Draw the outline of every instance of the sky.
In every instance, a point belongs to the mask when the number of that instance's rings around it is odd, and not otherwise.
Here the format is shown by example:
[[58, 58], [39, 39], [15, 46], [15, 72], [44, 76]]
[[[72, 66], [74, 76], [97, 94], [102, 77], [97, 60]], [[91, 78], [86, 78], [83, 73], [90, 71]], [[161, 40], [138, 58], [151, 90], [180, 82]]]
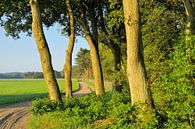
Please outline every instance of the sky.
[[[24, 33], [20, 34], [20, 39], [15, 40], [11, 37], [7, 37], [3, 28], [1, 26], [0, 29], [0, 73], [15, 72], [27, 72], [38, 71], [42, 71], [39, 55], [36, 44], [33, 37], [26, 36], [26, 34]], [[68, 37], [66, 36], [62, 36], [59, 31], [60, 27], [59, 25], [54, 25], [54, 26], [49, 28], [49, 29], [44, 28], [44, 32], [49, 46], [52, 57], [52, 64], [54, 69], [58, 71], [61, 71], [65, 62], [65, 55], [66, 49], [68, 45]], [[73, 52], [73, 65], [75, 62], [75, 58], [77, 53], [81, 47], [89, 49], [89, 47], [87, 44], [86, 40], [80, 37], [77, 37]]]

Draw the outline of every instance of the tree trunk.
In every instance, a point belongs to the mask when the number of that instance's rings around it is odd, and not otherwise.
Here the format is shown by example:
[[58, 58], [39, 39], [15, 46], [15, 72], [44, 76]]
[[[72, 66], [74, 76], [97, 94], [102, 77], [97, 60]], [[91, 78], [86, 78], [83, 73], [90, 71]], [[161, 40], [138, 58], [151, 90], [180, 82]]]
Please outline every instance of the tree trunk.
[[90, 14], [91, 26], [92, 32], [90, 32], [90, 30], [88, 26], [87, 18], [84, 8], [83, 1], [81, 1], [81, 18], [80, 23], [83, 29], [85, 36], [86, 39], [89, 45], [90, 49], [90, 53], [92, 64], [93, 73], [95, 82], [95, 85], [96, 95], [99, 96], [103, 95], [105, 93], [103, 77], [102, 70], [101, 66], [99, 53], [98, 48], [98, 38], [97, 23], [95, 19], [95, 14], [93, 6], [94, 3], [91, 0], [90, 3]]
[[185, 30], [187, 35], [191, 34], [194, 35], [195, 35], [195, 9], [192, 4], [194, 4], [189, 0], [183, 0], [184, 5], [185, 7], [187, 19], [186, 30]]
[[123, 5], [125, 21], [126, 38], [127, 42], [127, 73], [130, 89], [131, 96], [131, 100], [132, 104], [142, 103], [146, 106], [142, 106], [141, 109], [149, 116], [151, 115], [152, 111], [151, 97], [149, 89], [146, 83], [146, 74], [144, 65], [142, 49], [141, 30], [139, 12], [139, 7], [138, 0], [123, 0]]
[[94, 43], [90, 35], [86, 35], [85, 37], [90, 47], [90, 52], [92, 63], [93, 72], [94, 76], [95, 83], [96, 95], [99, 96], [103, 95], [105, 93], [104, 84], [103, 78], [101, 65], [100, 63], [100, 59], [99, 55], [98, 48]]
[[47, 42], [45, 38], [42, 26], [41, 18], [40, 14], [40, 10], [38, 0], [30, 0], [30, 4], [32, 12], [32, 31], [37, 45], [41, 60], [42, 67], [44, 76], [44, 79], [47, 85], [49, 94], [49, 98], [52, 100], [59, 101], [61, 101], [61, 97], [59, 89], [57, 82], [55, 78], [54, 72], [51, 61], [51, 55], [48, 47]]
[[68, 47], [66, 51], [66, 62], [64, 66], [65, 81], [66, 91], [66, 97], [70, 98], [71, 96], [72, 98], [72, 86], [71, 73], [72, 69], [71, 71], [72, 65], [72, 54], [74, 46], [75, 36], [75, 29], [74, 16], [72, 8], [70, 4], [70, 0], [66, 0], [66, 5], [69, 15], [70, 25], [70, 29], [69, 42]]
[[[121, 58], [121, 51], [119, 45], [112, 43], [111, 44], [112, 47], [111, 48], [113, 54], [114, 60], [114, 69], [116, 72], [120, 72]], [[122, 90], [122, 85], [119, 84], [119, 80], [118, 77], [115, 76], [113, 87], [113, 90], [116, 91], [121, 92]]]

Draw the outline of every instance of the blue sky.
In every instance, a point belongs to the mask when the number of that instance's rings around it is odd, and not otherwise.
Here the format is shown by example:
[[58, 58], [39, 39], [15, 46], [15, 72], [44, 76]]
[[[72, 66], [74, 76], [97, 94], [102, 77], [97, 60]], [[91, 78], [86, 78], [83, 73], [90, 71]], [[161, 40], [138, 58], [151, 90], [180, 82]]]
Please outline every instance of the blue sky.
[[[20, 39], [15, 40], [11, 37], [9, 37], [5, 36], [5, 32], [3, 28], [1, 26], [0, 31], [0, 73], [11, 72], [17, 72], [38, 71], [42, 71], [40, 61], [39, 54], [34, 40], [33, 37], [26, 36], [26, 34], [22, 34], [20, 35]], [[68, 43], [68, 37], [62, 36], [59, 31], [60, 27], [59, 25], [55, 25], [49, 29], [44, 29], [45, 34], [52, 56], [52, 63], [55, 70], [62, 71], [65, 60], [65, 53]], [[78, 37], [76, 41], [73, 54], [73, 58], [74, 58], [75, 58], [77, 53], [80, 48], [80, 47], [89, 49], [86, 40], [80, 37]], [[74, 63], [74, 59], [73, 59], [73, 63]]]

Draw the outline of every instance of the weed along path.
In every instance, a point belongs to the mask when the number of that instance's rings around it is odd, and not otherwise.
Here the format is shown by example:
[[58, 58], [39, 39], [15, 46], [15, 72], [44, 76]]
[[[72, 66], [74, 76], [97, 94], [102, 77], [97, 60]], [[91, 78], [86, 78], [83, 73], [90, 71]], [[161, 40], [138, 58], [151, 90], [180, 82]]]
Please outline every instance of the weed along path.
[[[30, 108], [31, 104], [31, 102], [21, 102], [23, 103], [18, 103], [10, 105], [2, 106], [0, 106], [0, 129], [28, 129], [28, 120], [31, 114]], [[80, 86], [79, 90], [73, 93], [73, 96], [77, 97], [86, 95], [92, 92], [93, 90], [84, 83], [80, 82], [79, 85]]]

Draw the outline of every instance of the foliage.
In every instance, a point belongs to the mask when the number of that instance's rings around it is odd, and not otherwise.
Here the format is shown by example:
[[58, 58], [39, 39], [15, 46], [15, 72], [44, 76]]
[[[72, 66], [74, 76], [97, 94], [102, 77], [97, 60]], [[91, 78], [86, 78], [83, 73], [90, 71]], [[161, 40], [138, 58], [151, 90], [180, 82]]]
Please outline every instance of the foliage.
[[153, 86], [153, 96], [156, 108], [161, 114], [167, 117], [167, 121], [164, 126], [166, 128], [176, 128], [180, 127], [185, 128], [193, 128], [195, 125], [195, 91], [195, 86], [193, 80], [194, 74], [192, 69], [194, 66], [192, 65], [191, 58], [194, 53], [194, 45], [193, 45], [195, 41], [194, 37], [191, 37], [191, 40], [186, 41], [186, 36], [182, 34], [181, 34], [174, 46], [174, 51], [168, 54], [169, 59], [165, 60], [169, 62], [169, 70], [158, 79]]
[[[14, 38], [19, 38], [19, 34], [23, 32], [23, 33], [27, 33], [27, 35], [31, 35], [32, 32], [31, 27], [32, 20], [30, 7], [29, 4], [29, 0], [16, 0], [18, 1], [11, 0], [9, 1], [5, 0], [1, 0], [0, 3], [0, 25], [3, 26], [6, 32], [7, 36], [11, 36]], [[55, 1], [51, 0], [44, 1], [46, 0], [40, 0], [40, 6], [41, 12], [42, 22], [46, 27], [50, 27], [51, 26], [55, 23], [57, 22], [65, 26], [67, 21], [67, 18], [63, 15], [66, 11], [65, 6], [65, 1], [63, 0], [59, 0]]]
[[90, 57], [90, 51], [86, 49], [80, 48], [80, 50], [77, 54], [76, 61], [76, 66], [75, 64], [73, 72], [78, 72], [73, 74], [76, 74], [81, 78], [82, 77], [84, 79], [88, 78], [92, 78], [92, 65]]
[[84, 96], [79, 98], [74, 98], [66, 101], [62, 103], [54, 102], [47, 99], [40, 99], [33, 102], [32, 110], [34, 115], [31, 119], [30, 124], [31, 128], [38, 128], [36, 129], [43, 128], [132, 128], [136, 127], [140, 128], [140, 127], [149, 129], [150, 128], [154, 128], [158, 126], [158, 122], [155, 116], [153, 117], [149, 123], [144, 123], [138, 120], [135, 120], [136, 117], [134, 113], [137, 109], [131, 106], [129, 102], [129, 97], [126, 92], [121, 93], [113, 92], [107, 92], [104, 96], [100, 97], [95, 96], [95, 93], [88, 96]]
[[142, 28], [142, 37], [143, 41], [145, 66], [146, 66], [147, 74], [149, 79], [149, 83], [152, 83], [164, 73], [169, 69], [168, 64], [168, 62], [163, 62], [162, 64], [162, 60], [166, 60], [166, 56], [172, 49], [173, 51], [173, 44], [174, 40], [178, 37], [178, 33], [180, 30], [178, 27], [181, 21], [181, 16], [179, 15], [172, 15], [178, 13], [177, 10], [171, 9], [168, 2], [164, 3], [158, 2], [157, 1], [143, 0], [140, 5], [141, 20]]
[[[145, 123], [136, 118], [136, 113], [144, 114], [129, 103], [130, 99], [126, 94], [108, 93], [104, 96], [98, 97], [93, 94], [85, 97], [71, 99], [62, 103], [53, 102], [46, 99], [34, 101], [33, 106], [34, 118], [31, 122], [34, 128], [111, 128], [142, 128], [146, 129], [155, 128], [195, 128], [195, 89], [194, 68], [193, 64], [195, 60], [194, 36], [188, 35], [184, 35], [185, 31], [185, 25], [188, 19], [185, 18], [185, 9], [181, 0], [139, 0], [142, 30], [142, 38], [144, 50], [145, 63], [148, 77], [148, 83], [152, 90], [152, 95], [157, 113], [161, 114], [164, 120], [158, 123], [156, 113], [148, 123]], [[73, 1], [74, 15], [75, 13], [77, 34], [83, 35], [80, 23], [81, 9], [79, 4], [83, 2], [87, 23], [92, 33], [93, 31], [93, 21], [97, 22], [98, 36], [91, 33], [93, 38], [98, 38], [99, 42], [107, 46], [101, 45], [99, 50], [100, 54], [102, 67], [105, 79], [111, 81], [118, 81], [118, 84], [127, 85], [126, 72], [126, 49], [124, 23], [122, 1], [110, 0], [105, 1], [95, 1], [97, 4], [90, 5], [94, 7], [89, 12], [89, 1], [81, 1], [77, 2]], [[26, 32], [31, 35], [31, 24], [32, 20], [28, 0], [21, 0], [13, 1], [1, 0], [0, 5], [0, 25], [4, 27], [8, 35], [18, 38], [20, 32]], [[33, 87], [43, 95], [46, 89], [42, 92], [40, 85], [34, 82], [28, 87], [25, 81], [14, 83], [10, 87], [7, 82], [0, 81], [0, 85], [2, 84], [3, 88], [0, 86], [1, 93], [0, 104], [10, 103], [14, 101], [22, 101], [31, 99], [35, 97]], [[64, 1], [40, 0], [42, 22], [48, 28], [58, 21], [63, 27], [63, 34], [68, 34], [69, 28], [69, 24]], [[81, 49], [77, 56], [76, 63], [73, 73], [76, 76], [81, 76], [85, 78], [92, 78], [92, 71], [89, 50]], [[120, 66], [118, 72], [114, 67], [114, 59], [112, 55], [114, 48], [120, 51]], [[19, 92], [19, 85], [26, 88], [25, 91]], [[21, 96], [21, 99], [14, 100], [16, 92], [18, 92], [17, 96]], [[22, 95], [24, 92], [33, 95], [27, 97]], [[95, 14], [94, 19], [89, 16], [92, 11]], [[103, 124], [105, 121], [109, 121], [108, 124]], [[17, 72], [16, 76], [21, 77]], [[35, 73], [28, 73], [28, 76]], [[30, 90], [31, 92], [26, 92]]]
[[104, 78], [104, 79], [108, 81], [112, 81], [113, 79], [112, 80], [112, 76], [114, 73], [114, 61], [113, 56], [111, 51], [108, 47], [103, 44], [100, 44], [99, 46], [100, 58], [103, 72]]

